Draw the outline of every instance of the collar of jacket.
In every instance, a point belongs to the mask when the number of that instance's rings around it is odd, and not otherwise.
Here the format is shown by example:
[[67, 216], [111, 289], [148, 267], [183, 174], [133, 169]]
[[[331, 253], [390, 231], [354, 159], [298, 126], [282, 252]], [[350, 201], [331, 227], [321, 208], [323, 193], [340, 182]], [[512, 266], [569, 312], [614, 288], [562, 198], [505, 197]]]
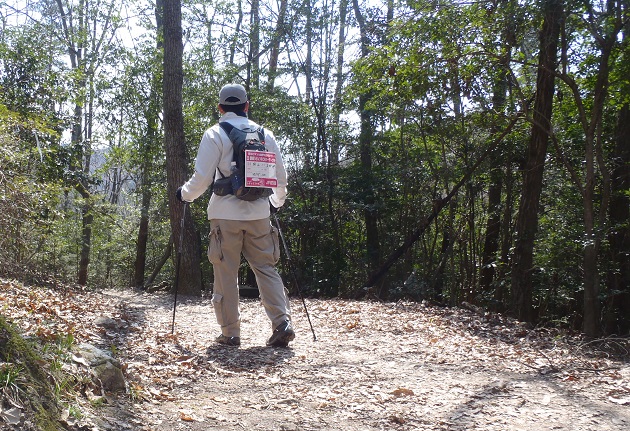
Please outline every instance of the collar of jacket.
[[242, 111], [237, 113], [230, 112], [226, 112], [221, 116], [220, 121], [221, 121], [237, 117], [242, 117], [247, 118], [247, 113]]

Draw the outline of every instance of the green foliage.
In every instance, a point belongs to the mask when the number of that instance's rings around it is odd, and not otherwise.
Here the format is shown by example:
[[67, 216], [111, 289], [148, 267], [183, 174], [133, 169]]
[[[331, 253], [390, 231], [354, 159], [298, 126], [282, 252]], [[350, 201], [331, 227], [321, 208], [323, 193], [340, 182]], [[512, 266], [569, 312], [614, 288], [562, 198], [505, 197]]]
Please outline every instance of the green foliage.
[[[390, 2], [358, 4], [368, 44], [366, 52], [359, 47], [356, 10], [348, 3], [344, 47], [339, 46], [341, 25], [339, 4], [290, 2], [280, 38], [276, 39], [278, 4], [261, 3], [259, 73], [254, 67], [248, 36], [251, 30], [250, 13], [232, 1], [183, 3], [185, 37], [183, 113], [190, 174], [201, 135], [218, 120], [217, 93], [225, 82], [243, 82], [251, 97], [251, 118], [275, 133], [289, 173], [289, 198], [279, 214], [302, 289], [314, 296], [356, 296], [375, 269], [366, 254], [368, 232], [366, 213], [376, 216], [379, 262], [383, 262], [421, 227], [425, 230], [394, 264], [375, 289], [383, 298], [431, 299], [454, 305], [465, 299], [504, 310], [509, 306], [511, 252], [518, 232], [514, 232], [531, 124], [531, 108], [536, 89], [541, 3], [507, 0], [496, 2]], [[153, 270], [170, 239], [161, 117], [161, 35], [157, 34], [154, 10], [138, 10], [139, 31], [133, 33], [132, 43], [116, 44], [122, 33], [114, 33], [105, 50], [88, 52], [81, 67], [69, 67], [67, 47], [52, 35], [60, 13], [53, 4], [47, 19], [6, 25], [0, 35], [0, 195], [0, 272], [51, 282], [75, 280], [80, 257], [84, 209], [93, 215], [89, 287], [126, 286], [132, 283], [140, 218], [149, 217], [146, 272]], [[584, 181], [585, 146], [589, 141], [580, 114], [590, 115], [594, 105], [601, 44], [591, 31], [612, 32], [622, 14], [601, 9], [615, 3], [568, 2], [554, 102], [553, 137], [548, 155], [534, 258], [534, 303], [542, 321], [578, 321], [584, 239], [583, 199], [578, 183]], [[607, 233], [625, 226], [608, 226], [605, 210], [619, 108], [629, 101], [628, 41], [614, 34], [606, 103], [595, 127], [598, 149], [594, 186], [594, 210], [603, 211], [596, 224], [603, 257], [608, 249]], [[518, 111], [525, 117], [503, 139], [431, 224], [423, 224], [433, 209], [473, 167]], [[500, 223], [492, 284], [487, 287], [480, 282], [489, 219], [497, 213]], [[190, 207], [201, 239], [207, 236], [206, 206], [209, 194]], [[81, 140], [68, 142], [76, 106], [84, 109], [82, 121], [91, 116], [93, 131], [81, 122]], [[273, 83], [265, 81], [275, 40], [279, 55]], [[69, 35], [65, 43], [88, 42], [92, 36], [86, 30]], [[169, 260], [156, 281], [172, 280], [173, 266]], [[107, 12], [91, 14], [100, 30]], [[81, 196], [74, 188], [79, 182], [87, 187], [90, 196]], [[600, 278], [616, 268], [600, 262]], [[211, 265], [203, 259], [205, 280], [211, 280]], [[499, 201], [490, 202], [489, 190], [499, 188]], [[336, 55], [344, 48], [341, 70], [336, 70]], [[115, 12], [111, 30], [124, 24]], [[288, 262], [282, 263], [282, 272], [289, 276]], [[304, 86], [309, 76], [313, 87]]]
[[3, 399], [8, 398], [14, 400], [19, 399], [20, 395], [20, 378], [23, 372], [23, 368], [18, 364], [7, 362], [2, 362], [0, 365], [0, 391]]

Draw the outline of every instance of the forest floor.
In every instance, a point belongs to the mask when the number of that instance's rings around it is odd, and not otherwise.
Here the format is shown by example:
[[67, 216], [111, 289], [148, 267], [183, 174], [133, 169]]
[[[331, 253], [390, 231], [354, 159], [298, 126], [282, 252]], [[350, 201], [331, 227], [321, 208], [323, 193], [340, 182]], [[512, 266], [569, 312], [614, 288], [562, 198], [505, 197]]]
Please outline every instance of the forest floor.
[[[200, 430], [321, 431], [416, 430], [527, 430], [618, 431], [630, 429], [630, 340], [610, 338], [587, 343], [577, 335], [551, 329], [529, 327], [496, 314], [477, 312], [459, 308], [442, 308], [407, 302], [388, 303], [341, 300], [306, 300], [318, 341], [314, 340], [300, 300], [291, 302], [297, 337], [288, 349], [264, 347], [271, 329], [259, 300], [242, 300], [242, 344], [240, 348], [223, 347], [212, 343], [218, 332], [209, 298], [182, 298], [177, 307], [175, 333], [171, 335], [173, 297], [167, 294], [112, 290], [101, 292], [38, 290], [36, 294], [13, 283], [1, 283], [0, 297], [7, 301], [2, 312], [28, 332], [42, 331], [41, 324], [49, 331], [72, 331], [77, 342], [86, 342], [112, 350], [123, 365], [129, 386], [125, 394], [108, 394], [101, 403], [83, 403], [89, 413], [71, 424], [78, 430], [136, 430], [147, 431]], [[103, 317], [113, 319], [116, 325], [107, 330], [93, 323]]]

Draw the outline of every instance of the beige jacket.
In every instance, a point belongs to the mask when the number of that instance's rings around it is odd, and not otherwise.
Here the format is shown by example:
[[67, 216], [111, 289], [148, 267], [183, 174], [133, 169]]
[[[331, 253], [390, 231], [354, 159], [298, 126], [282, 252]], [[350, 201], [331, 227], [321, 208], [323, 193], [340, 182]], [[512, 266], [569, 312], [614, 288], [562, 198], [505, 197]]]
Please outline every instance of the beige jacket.
[[[217, 124], [206, 130], [202, 138], [195, 161], [195, 171], [193, 175], [182, 187], [182, 197], [184, 201], [192, 202], [203, 194], [215, 179], [221, 178], [217, 168], [227, 177], [230, 172], [230, 164], [233, 158], [232, 143], [221, 127]], [[212, 195], [207, 208], [208, 219], [247, 220], [259, 220], [270, 216], [269, 200], [276, 209], [284, 204], [286, 197], [287, 176], [280, 152], [274, 136], [269, 130], [265, 129], [265, 144], [268, 150], [276, 153], [276, 174], [279, 186], [273, 189], [273, 194], [268, 199], [260, 199], [250, 202], [241, 200], [232, 195], [222, 196]], [[228, 112], [221, 117], [220, 122], [226, 121], [239, 128], [259, 126], [247, 118]]]

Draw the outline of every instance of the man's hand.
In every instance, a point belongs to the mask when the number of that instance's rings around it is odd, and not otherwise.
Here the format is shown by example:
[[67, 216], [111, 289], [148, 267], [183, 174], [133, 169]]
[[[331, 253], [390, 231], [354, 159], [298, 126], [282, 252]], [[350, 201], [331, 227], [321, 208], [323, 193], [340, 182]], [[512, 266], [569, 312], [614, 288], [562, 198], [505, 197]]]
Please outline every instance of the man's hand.
[[182, 197], [182, 187], [180, 186], [176, 191], [176, 196], [177, 198], [180, 202], [185, 203], [185, 202]]

